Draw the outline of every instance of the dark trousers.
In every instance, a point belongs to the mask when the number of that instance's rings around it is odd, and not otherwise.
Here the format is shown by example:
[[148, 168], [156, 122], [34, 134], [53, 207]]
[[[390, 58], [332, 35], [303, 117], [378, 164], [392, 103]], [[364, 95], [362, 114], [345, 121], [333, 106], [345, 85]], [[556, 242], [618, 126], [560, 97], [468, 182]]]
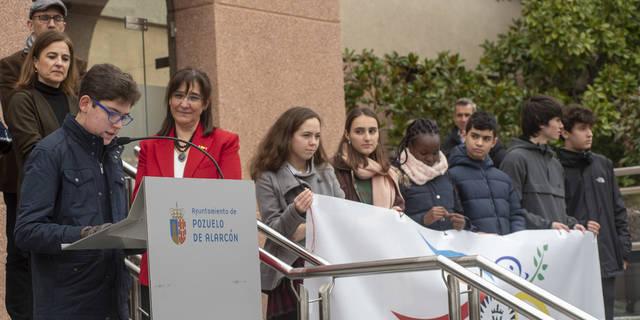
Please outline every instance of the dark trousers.
[[612, 320], [614, 315], [615, 288], [615, 277], [608, 278], [602, 278], [602, 286], [604, 302], [605, 312], [605, 319]]
[[6, 288], [5, 303], [7, 312], [12, 320], [32, 319], [32, 309], [33, 305], [32, 290], [29, 256], [28, 252], [23, 252], [15, 246], [14, 235], [14, 231], [16, 222], [17, 206], [17, 193], [3, 193], [4, 199], [6, 206], [6, 225], [7, 247], [6, 272]]
[[[268, 296], [267, 313], [267, 320], [298, 320], [298, 301], [291, 287], [291, 280], [284, 278], [277, 287], [270, 291], [266, 292]], [[294, 281], [294, 285], [297, 289], [301, 283], [300, 279]], [[304, 263], [299, 259], [293, 264], [297, 266]]]
[[[140, 295], [141, 301], [141, 308], [150, 315], [151, 314], [150, 307], [150, 294], [149, 287], [141, 284], [140, 287], [141, 297]], [[148, 320], [151, 318], [142, 314], [142, 319], [144, 320]]]
[[268, 317], [268, 320], [298, 320], [298, 318], [297, 311], [293, 312], [273, 317]]

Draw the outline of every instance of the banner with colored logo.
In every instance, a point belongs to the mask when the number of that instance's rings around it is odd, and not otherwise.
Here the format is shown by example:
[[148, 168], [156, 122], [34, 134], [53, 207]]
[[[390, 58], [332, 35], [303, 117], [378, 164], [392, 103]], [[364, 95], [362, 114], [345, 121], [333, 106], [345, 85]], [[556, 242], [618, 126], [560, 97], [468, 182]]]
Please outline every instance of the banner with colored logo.
[[[342, 263], [434, 255], [453, 257], [465, 255], [481, 255], [508, 269], [514, 274], [550, 292], [599, 319], [604, 318], [603, 302], [596, 240], [593, 234], [574, 231], [569, 233], [552, 230], [528, 230], [504, 236], [457, 231], [439, 232], [422, 227], [407, 216], [401, 216], [394, 211], [336, 198], [315, 195], [311, 211], [307, 216], [307, 247], [315, 253], [333, 263]], [[331, 319], [341, 319], [440, 320], [448, 319], [447, 291], [441, 271], [414, 272], [336, 279], [331, 302]], [[489, 297], [483, 297], [481, 307], [481, 319], [523, 319], [508, 307]], [[489, 275], [485, 274], [485, 278], [556, 319], [566, 318], [543, 303]], [[305, 285], [309, 290], [312, 297], [316, 296], [320, 286], [329, 281], [329, 278], [305, 280]], [[461, 298], [463, 316], [468, 317], [468, 304], [464, 293]], [[318, 319], [317, 308], [312, 310], [312, 319]], [[466, 285], [461, 285], [462, 292], [466, 289]]]

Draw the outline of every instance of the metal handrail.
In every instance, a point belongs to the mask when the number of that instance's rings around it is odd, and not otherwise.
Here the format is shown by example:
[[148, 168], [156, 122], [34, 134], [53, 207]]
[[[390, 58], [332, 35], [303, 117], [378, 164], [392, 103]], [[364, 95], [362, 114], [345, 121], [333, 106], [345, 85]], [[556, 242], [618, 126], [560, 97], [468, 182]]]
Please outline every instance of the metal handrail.
[[620, 188], [620, 191], [623, 196], [630, 195], [640, 194], [640, 186], [637, 186], [633, 187], [626, 187]]
[[[640, 166], [635, 166], [631, 167], [627, 167], [615, 168], [614, 171], [615, 176], [619, 177], [621, 176], [636, 175], [640, 175]], [[631, 187], [626, 187], [620, 188], [620, 191], [623, 196], [630, 195], [640, 194], [640, 186], [635, 186]], [[632, 242], [632, 246], [631, 250], [634, 252], [640, 251], [640, 241], [635, 241], [637, 242]]]
[[288, 238], [282, 235], [259, 220], [256, 220], [258, 229], [260, 231], [267, 235], [270, 240], [279, 245], [288, 249], [306, 261], [311, 263], [317, 266], [325, 265], [329, 265], [330, 263], [324, 259], [310, 252], [303, 247], [292, 241]]
[[[594, 317], [547, 291], [511, 273], [488, 259], [481, 256], [463, 256], [452, 260], [464, 267], [476, 267], [488, 272], [512, 286], [551, 306], [552, 308], [573, 319], [595, 319]], [[355, 270], [344, 267], [347, 265], [351, 268], [357, 269], [366, 267], [369, 273], [394, 273], [395, 268], [401, 268], [406, 271], [424, 270], [425, 258], [432, 258], [428, 256], [422, 257], [392, 259], [364, 262], [340, 265], [332, 264], [322, 258], [326, 265], [320, 265], [313, 270], [313, 277], [329, 276], [336, 277], [346, 276]], [[317, 257], [304, 248], [289, 240], [284, 242], [282, 238], [287, 239], [269, 227], [260, 229], [268, 238], [294, 253], [304, 252], [304, 255], [297, 255], [307, 261], [309, 256]], [[310, 277], [298, 268], [289, 272], [293, 278], [298, 279]], [[268, 265], [273, 260], [271, 255], [261, 253], [261, 261]], [[279, 271], [286, 275], [287, 269], [281, 265], [277, 267], [286, 271]], [[264, 255], [267, 259], [263, 260]]]
[[[329, 277], [336, 278], [406, 272], [411, 272], [435, 270], [443, 270], [475, 288], [487, 293], [501, 302], [529, 318], [540, 319], [554, 319], [539, 310], [493, 284], [467, 269], [458, 263], [463, 261], [472, 262], [476, 256], [467, 256], [451, 259], [441, 256], [430, 256], [411, 258], [391, 259], [374, 261], [299, 268], [293, 268], [264, 250], [260, 247], [260, 256], [267, 258], [261, 261], [277, 271], [282, 272], [288, 279], [306, 279], [320, 277]], [[588, 315], [587, 317], [575, 319], [596, 319]]]
[[529, 294], [538, 300], [569, 317], [576, 317], [584, 319], [589, 319], [593, 318], [592, 316], [582, 310], [559, 298], [542, 288], [537, 286], [526, 280], [513, 274], [506, 269], [496, 264], [492, 261], [482, 256], [475, 256], [472, 262], [473, 266], [477, 267], [492, 274], [512, 286], [520, 290]]
[[273, 255], [264, 249], [259, 247], [259, 255], [260, 261], [276, 271], [281, 273], [285, 275], [291, 274], [294, 268]]
[[640, 166], [633, 166], [631, 167], [625, 167], [615, 168], [614, 171], [615, 176], [619, 176], [636, 175], [640, 175]]
[[[124, 258], [125, 265], [134, 281], [134, 284], [131, 289], [130, 302], [130, 320], [138, 320], [143, 319], [143, 314], [148, 318], [147, 310], [143, 310], [141, 303], [141, 292], [139, 281], [140, 268], [139, 263], [141, 259], [141, 255], [136, 255], [132, 256], [128, 256]], [[122, 160], [123, 169], [126, 175], [126, 190], [127, 188], [126, 202], [130, 205], [130, 196], [132, 196], [137, 170], [137, 168], [124, 160]]]
[[130, 270], [136, 274], [140, 274], [140, 267], [135, 264], [131, 261], [129, 259], [125, 258], [125, 263], [126, 267], [130, 269]]
[[[640, 175], [640, 166], [634, 166], [630, 167], [625, 167], [615, 168], [614, 171], [615, 176], [619, 177], [622, 176], [636, 175]], [[629, 195], [640, 194], [640, 186], [634, 186], [630, 187], [626, 187], [620, 188], [620, 191], [622, 195]]]
[[123, 160], [122, 162], [124, 171], [130, 178], [134, 178], [135, 179], [137, 172], [137, 168], [134, 166]]

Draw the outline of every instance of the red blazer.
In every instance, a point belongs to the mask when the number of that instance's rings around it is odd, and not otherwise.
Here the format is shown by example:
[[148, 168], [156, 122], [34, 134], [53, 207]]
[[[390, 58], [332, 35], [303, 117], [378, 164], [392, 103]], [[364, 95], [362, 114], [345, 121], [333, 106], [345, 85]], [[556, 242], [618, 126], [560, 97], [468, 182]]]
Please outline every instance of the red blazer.
[[[203, 128], [199, 123], [191, 143], [203, 147], [219, 164], [225, 179], [241, 179], [241, 166], [239, 154], [239, 138], [237, 134], [217, 128], [208, 136], [203, 136]], [[174, 142], [169, 140], [146, 140], [141, 142], [134, 192], [134, 198], [137, 193], [143, 177], [147, 176], [166, 177], [174, 177]], [[213, 163], [200, 151], [189, 148], [183, 178], [207, 178], [218, 179], [218, 174]], [[145, 253], [142, 258], [139, 278], [141, 283], [148, 286], [147, 254]], [[168, 136], [176, 137], [173, 129]]]

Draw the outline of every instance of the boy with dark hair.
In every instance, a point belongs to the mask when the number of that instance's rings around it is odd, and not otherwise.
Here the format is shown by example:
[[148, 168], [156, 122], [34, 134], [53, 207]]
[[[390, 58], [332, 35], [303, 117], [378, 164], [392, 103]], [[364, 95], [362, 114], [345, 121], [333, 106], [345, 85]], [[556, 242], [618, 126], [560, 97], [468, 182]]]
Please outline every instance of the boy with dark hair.
[[449, 158], [450, 164], [449, 174], [458, 191], [464, 209], [464, 213], [470, 220], [470, 224], [476, 227], [478, 231], [503, 235], [523, 230], [525, 229], [524, 211], [521, 207], [519, 196], [513, 187], [511, 178], [506, 174], [495, 167], [489, 153], [496, 143], [498, 127], [495, 117], [488, 113], [479, 110], [472, 115], [466, 125], [465, 144], [454, 147]]
[[568, 231], [571, 227], [584, 232], [585, 229], [575, 218], [567, 215], [566, 211], [563, 168], [548, 143], [559, 139], [563, 128], [561, 119], [562, 115], [562, 105], [552, 97], [541, 95], [529, 98], [523, 105], [521, 116], [521, 128], [524, 134], [519, 138], [514, 139], [501, 165], [501, 169], [510, 176], [513, 181], [515, 189], [521, 197], [522, 207], [527, 211], [525, 215], [528, 229], [545, 229], [550, 228]]
[[123, 250], [97, 250], [61, 251], [61, 244], [74, 242], [126, 217], [128, 208], [121, 157], [122, 149], [114, 140], [120, 129], [132, 120], [129, 114], [132, 106], [141, 96], [131, 76], [112, 65], [99, 64], [92, 67], [83, 78], [79, 96], [79, 113], [74, 117], [68, 114], [61, 127], [40, 141], [33, 149], [26, 163], [21, 191], [21, 198], [15, 232], [15, 243], [21, 249], [30, 252], [33, 287], [33, 319], [128, 319], [128, 293], [130, 278], [125, 267]]
[[564, 129], [562, 135], [564, 142], [564, 147], [558, 151], [558, 157], [565, 170], [565, 185], [567, 212], [581, 223], [585, 224], [588, 230], [597, 234], [606, 319], [613, 319], [613, 308], [615, 293], [615, 276], [621, 273], [626, 268], [631, 249], [631, 242], [628, 227], [627, 213], [614, 174], [612, 161], [604, 156], [590, 151], [593, 139], [592, 128], [596, 120], [591, 110], [578, 106], [573, 106], [565, 114], [563, 118]]
[[[454, 108], [453, 119], [455, 125], [444, 139], [441, 148], [445, 156], [449, 157], [452, 151], [456, 146], [464, 144], [465, 140], [467, 123], [472, 114], [477, 111], [477, 106], [470, 98], [460, 98], [455, 103]], [[489, 154], [495, 166], [498, 168], [506, 153], [506, 150], [500, 142], [496, 140], [497, 141], [493, 148], [491, 149]]]

